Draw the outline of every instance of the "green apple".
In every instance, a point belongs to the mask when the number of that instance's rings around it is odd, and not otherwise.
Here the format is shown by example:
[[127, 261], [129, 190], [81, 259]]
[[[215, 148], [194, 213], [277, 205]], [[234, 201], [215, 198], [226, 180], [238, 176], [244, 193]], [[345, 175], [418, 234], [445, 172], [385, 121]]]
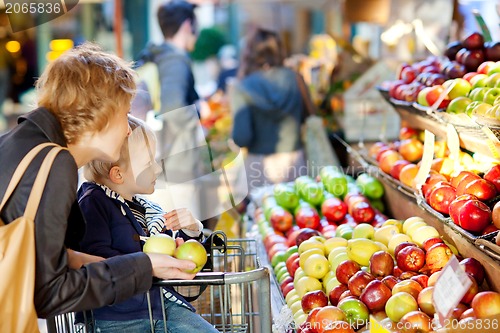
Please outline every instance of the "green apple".
[[466, 80], [462, 78], [455, 78], [457, 79], [448, 80], [443, 83], [443, 87], [447, 88], [452, 84], [454, 84], [454, 86], [450, 91], [448, 94], [449, 99], [455, 99], [455, 98], [468, 95], [472, 88], [472, 85]]
[[452, 100], [447, 107], [446, 112], [448, 113], [452, 113], [456, 114], [461, 113], [465, 113], [467, 107], [472, 101], [471, 99], [467, 97], [461, 96], [462, 97], [457, 97]]
[[276, 265], [280, 262], [284, 262], [286, 261], [285, 256], [286, 256], [286, 252], [284, 251], [277, 251], [273, 256], [271, 260], [271, 263], [272, 267], [276, 267]]
[[473, 101], [466, 107], [465, 112], [468, 116], [471, 116], [473, 113], [473, 111], [477, 105], [482, 104], [482, 102], [477, 101]]
[[[344, 174], [338, 170], [330, 169], [323, 168], [321, 172], [321, 180], [326, 190], [335, 196], [340, 198], [344, 197], [348, 190], [347, 181]], [[328, 171], [323, 171], [326, 169]]]
[[488, 110], [492, 107], [492, 105], [487, 103], [480, 103], [472, 110], [472, 114], [481, 115], [485, 115]]
[[[500, 95], [500, 88], [489, 88], [485, 93], [483, 98], [483, 102], [493, 105], [495, 101]], [[500, 76], [500, 73], [498, 73], [499, 74]]]
[[352, 232], [352, 238], [364, 238], [373, 240], [375, 231], [373, 226], [367, 223], [361, 223], [354, 227], [353, 231]]
[[197, 273], [203, 268], [207, 261], [208, 257], [205, 249], [203, 245], [196, 240], [190, 239], [178, 246], [175, 251], [174, 256], [179, 259], [185, 260], [189, 260], [195, 263], [196, 267], [192, 270], [186, 271], [189, 273]]
[[472, 86], [472, 90], [473, 89], [486, 86], [486, 82], [488, 78], [488, 75], [484, 74], [478, 74], [469, 80]]
[[175, 239], [165, 234], [160, 234], [149, 237], [146, 241], [143, 248], [143, 252], [148, 253], [155, 253], [166, 254], [171, 256], [175, 254], [174, 253], [176, 248], [176, 244]]
[[474, 101], [477, 101], [482, 102], [484, 98], [484, 96], [489, 89], [490, 88], [479, 87], [481, 88], [475, 88], [470, 92], [469, 97], [471, 99]]
[[388, 317], [394, 322], [398, 322], [405, 314], [409, 312], [418, 310], [418, 304], [414, 297], [408, 293], [404, 292], [397, 292], [389, 298], [385, 306], [385, 311]]
[[350, 298], [345, 298], [338, 303], [337, 307], [341, 309], [346, 315], [347, 320], [352, 327], [356, 330], [362, 327], [368, 322], [370, 313], [368, 308], [363, 302], [358, 299]]
[[488, 77], [486, 81], [486, 87], [491, 87], [489, 88], [497, 87], [500, 82], [500, 73], [494, 73]]
[[307, 202], [314, 206], [318, 206], [322, 202], [324, 198], [323, 193], [323, 187], [322, 183], [318, 183], [314, 182], [315, 183], [309, 183], [305, 185], [304, 186], [302, 190], [303, 199]]
[[489, 67], [487, 74], [488, 76], [492, 75], [496, 73], [500, 73], [500, 63], [498, 62]]
[[428, 92], [432, 90], [432, 88], [430, 87], [425, 87], [418, 93], [417, 98], [417, 103], [424, 106], [429, 106], [429, 105], [426, 98]]
[[293, 187], [282, 183], [275, 185], [274, 190], [274, 196], [278, 205], [284, 208], [293, 210], [297, 206], [299, 202], [299, 196], [295, 192]]

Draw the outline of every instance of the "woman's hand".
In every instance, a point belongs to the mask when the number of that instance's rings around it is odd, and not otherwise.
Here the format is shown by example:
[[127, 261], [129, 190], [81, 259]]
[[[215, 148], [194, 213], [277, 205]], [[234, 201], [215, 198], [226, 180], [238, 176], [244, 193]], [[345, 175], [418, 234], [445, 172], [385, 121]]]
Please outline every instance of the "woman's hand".
[[165, 228], [172, 230], [176, 230], [185, 229], [195, 231], [200, 233], [203, 228], [201, 222], [194, 218], [190, 211], [186, 208], [181, 208], [179, 209], [175, 209], [164, 215], [165, 221]]
[[68, 259], [68, 266], [72, 269], [80, 269], [83, 265], [94, 262], [98, 262], [104, 260], [105, 260], [105, 258], [84, 253], [72, 250], [73, 249], [67, 249]]
[[184, 270], [190, 270], [194, 269], [197, 265], [193, 262], [188, 260], [183, 260], [177, 259], [167, 255], [161, 254], [148, 253], [147, 255], [149, 256], [152, 264], [153, 270], [153, 276], [162, 279], [180, 279], [189, 280], [194, 278], [195, 274], [186, 273]]

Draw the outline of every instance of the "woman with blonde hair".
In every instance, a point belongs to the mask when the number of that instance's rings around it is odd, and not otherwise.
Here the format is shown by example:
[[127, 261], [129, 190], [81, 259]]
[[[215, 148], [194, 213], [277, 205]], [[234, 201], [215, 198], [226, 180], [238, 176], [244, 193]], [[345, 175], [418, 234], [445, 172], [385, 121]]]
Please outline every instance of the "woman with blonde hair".
[[[105, 259], [81, 255], [67, 249], [79, 250], [79, 242], [85, 231], [85, 222], [79, 209], [77, 200], [78, 168], [93, 160], [112, 162], [119, 158], [122, 145], [129, 133], [128, 116], [131, 101], [135, 92], [134, 73], [129, 64], [91, 44], [84, 44], [65, 53], [48, 65], [37, 82], [38, 108], [19, 119], [19, 124], [0, 138], [0, 164], [2, 168], [0, 175], [0, 197], [3, 197], [15, 169], [26, 154], [33, 148], [42, 143], [52, 143], [67, 148], [58, 154], [49, 174], [35, 220], [35, 240], [36, 246], [34, 302], [38, 317], [44, 318], [67, 312], [90, 309], [119, 302], [150, 289], [154, 276], [164, 279], [174, 278], [191, 279], [195, 275], [182, 272], [195, 266], [192, 262], [178, 260], [167, 255], [136, 253]], [[1, 220], [7, 224], [22, 216], [40, 164], [51, 147], [43, 149], [33, 161], [0, 214]]]

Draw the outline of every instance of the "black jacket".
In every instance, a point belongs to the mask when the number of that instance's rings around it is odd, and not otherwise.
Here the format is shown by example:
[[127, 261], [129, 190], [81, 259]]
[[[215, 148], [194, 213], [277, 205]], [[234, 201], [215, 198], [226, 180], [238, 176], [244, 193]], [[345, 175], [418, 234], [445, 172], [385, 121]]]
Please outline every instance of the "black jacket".
[[[137, 253], [111, 258], [99, 263], [88, 264], [77, 270], [68, 269], [66, 245], [75, 248], [85, 229], [84, 222], [76, 201], [77, 195], [78, 172], [77, 166], [71, 154], [66, 150], [58, 155], [50, 172], [35, 220], [36, 261], [35, 306], [39, 317], [43, 318], [66, 312], [91, 309], [105, 305], [120, 302], [138, 293], [147, 291], [152, 286], [152, 267], [149, 258], [143, 253]], [[52, 142], [63, 146], [67, 146], [60, 123], [50, 111], [40, 108], [19, 119], [19, 125], [4, 135], [0, 137], [0, 198], [4, 195], [8, 184], [19, 162], [32, 148], [41, 143]], [[49, 148], [46, 148], [36, 157], [0, 215], [1, 219], [7, 224], [22, 215], [37, 172]], [[3, 303], [10, 300], [0, 300]]]

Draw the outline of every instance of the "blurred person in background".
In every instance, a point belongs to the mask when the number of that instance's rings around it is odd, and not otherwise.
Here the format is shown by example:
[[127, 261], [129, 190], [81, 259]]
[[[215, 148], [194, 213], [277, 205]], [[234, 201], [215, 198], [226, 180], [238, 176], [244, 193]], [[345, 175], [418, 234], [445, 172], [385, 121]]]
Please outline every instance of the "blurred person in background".
[[238, 76], [238, 81], [230, 91], [230, 102], [232, 111], [234, 115], [234, 123], [232, 135], [235, 143], [241, 147], [246, 147], [248, 151], [245, 163], [248, 181], [250, 189], [265, 185], [290, 181], [301, 175], [306, 173], [301, 135], [301, 125], [306, 115], [306, 110], [299, 84], [305, 84], [302, 77], [294, 71], [284, 66], [284, 52], [279, 35], [275, 32], [256, 27], [246, 38], [245, 47], [242, 54]]
[[236, 78], [238, 71], [238, 66], [239, 64], [237, 56], [237, 52], [236, 48], [232, 45], [224, 45], [219, 51], [218, 56], [221, 70], [218, 77], [217, 90], [221, 91], [226, 94], [226, 89], [227, 83]]

